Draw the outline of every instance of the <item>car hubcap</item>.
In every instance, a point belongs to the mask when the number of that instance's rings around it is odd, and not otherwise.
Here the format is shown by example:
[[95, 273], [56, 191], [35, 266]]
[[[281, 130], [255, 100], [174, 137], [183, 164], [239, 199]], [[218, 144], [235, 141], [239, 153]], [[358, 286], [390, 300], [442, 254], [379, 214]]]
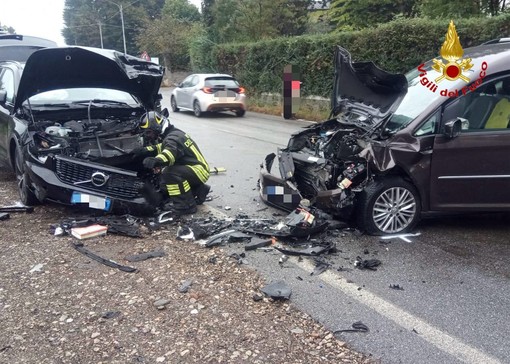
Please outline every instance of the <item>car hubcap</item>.
[[388, 233], [393, 233], [402, 231], [412, 222], [416, 214], [416, 200], [412, 193], [408, 190], [402, 187], [394, 187], [383, 192], [377, 199], [374, 205], [373, 212], [373, 220], [377, 228], [383, 232]]

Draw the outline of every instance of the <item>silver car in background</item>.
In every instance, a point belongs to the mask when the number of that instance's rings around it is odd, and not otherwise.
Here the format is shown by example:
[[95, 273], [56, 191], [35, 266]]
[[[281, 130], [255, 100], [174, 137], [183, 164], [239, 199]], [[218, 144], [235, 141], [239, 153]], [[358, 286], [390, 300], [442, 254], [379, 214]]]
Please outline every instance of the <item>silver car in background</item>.
[[191, 110], [199, 118], [204, 112], [233, 111], [239, 117], [244, 116], [246, 109], [246, 100], [245, 89], [239, 85], [236, 79], [229, 75], [225, 74], [193, 74], [189, 76], [172, 91], [171, 98], [171, 107], [174, 112], [178, 112], [181, 109]]

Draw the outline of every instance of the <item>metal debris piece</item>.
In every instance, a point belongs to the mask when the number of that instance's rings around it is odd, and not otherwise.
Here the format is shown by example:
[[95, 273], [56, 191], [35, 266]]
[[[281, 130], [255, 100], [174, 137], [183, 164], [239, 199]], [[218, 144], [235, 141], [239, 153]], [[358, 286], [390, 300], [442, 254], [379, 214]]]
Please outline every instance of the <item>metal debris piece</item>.
[[10, 213], [23, 212], [27, 213], [31, 213], [34, 211], [34, 207], [30, 206], [18, 205], [14, 205], [12, 206], [8, 206], [0, 207], [0, 212]]
[[390, 283], [389, 288], [397, 290], [404, 290], [404, 288], [397, 284], [391, 284]]
[[271, 283], [265, 286], [261, 289], [262, 292], [268, 296], [274, 299], [289, 299], [292, 293], [291, 289], [285, 282], [281, 281], [276, 281], [278, 282]]
[[8, 220], [10, 217], [9, 213], [2, 212], [1, 214], [0, 212], [0, 221], [4, 220]]
[[172, 211], [166, 211], [158, 215], [157, 220], [158, 223], [161, 224], [174, 221], [174, 212]]
[[229, 210], [231, 210], [231, 207], [229, 206], [224, 206], [224, 209], [228, 211]]
[[252, 238], [250, 243], [246, 245], [245, 246], [245, 251], [249, 251], [268, 246], [272, 244], [272, 239], [268, 239]]
[[193, 231], [189, 226], [183, 225], [184, 226], [179, 226], [177, 230], [177, 239], [180, 240], [195, 240], [194, 232]]
[[284, 254], [284, 255], [281, 256], [279, 260], [279, 264], [281, 265], [286, 262], [289, 258], [288, 256]]
[[97, 255], [89, 250], [81, 243], [77, 243], [71, 242], [71, 246], [81, 253], [88, 257], [101, 263], [107, 266], [118, 269], [125, 272], [133, 273], [137, 271], [137, 269], [132, 267], [126, 266], [121, 265], [116, 262], [112, 260], [101, 257]]
[[223, 242], [223, 238], [235, 232], [237, 232], [238, 231], [233, 229], [231, 230], [227, 230], [212, 236], [205, 242], [205, 246], [208, 247], [219, 245]]
[[365, 260], [358, 256], [354, 264], [357, 268], [362, 269], [377, 270], [376, 266], [378, 266], [382, 263], [380, 260], [374, 259]]
[[369, 330], [369, 328], [364, 324], [360, 321], [358, 321], [352, 324], [352, 329], [347, 329], [337, 330], [333, 332], [333, 335], [344, 332], [368, 332]]
[[315, 276], [316, 276], [321, 274], [328, 269], [331, 265], [331, 264], [320, 260], [316, 260], [315, 262], [315, 266], [314, 271], [309, 274]]
[[166, 255], [166, 253], [162, 251], [150, 251], [152, 252], [148, 252], [129, 256], [126, 256], [125, 259], [130, 262], [138, 262], [146, 260], [151, 258], [162, 257]]
[[280, 246], [275, 246], [275, 250], [276, 249], [284, 254], [291, 256], [297, 256], [301, 255], [306, 256], [316, 256], [321, 254], [330, 252], [336, 248], [336, 243], [327, 243], [325, 244], [319, 244], [310, 246], [304, 249], [297, 249], [287, 248]]

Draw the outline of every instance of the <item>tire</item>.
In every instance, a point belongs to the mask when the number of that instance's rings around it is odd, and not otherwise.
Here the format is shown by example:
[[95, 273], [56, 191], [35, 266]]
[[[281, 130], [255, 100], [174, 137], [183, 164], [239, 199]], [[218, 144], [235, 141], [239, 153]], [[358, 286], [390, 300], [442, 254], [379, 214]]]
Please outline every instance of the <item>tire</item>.
[[177, 104], [174, 96], [171, 96], [171, 108], [173, 112], [179, 112], [180, 110], [177, 106]]
[[241, 117], [243, 117], [245, 114], [245, 110], [238, 110], [236, 111], [235, 112], [236, 116]]
[[420, 218], [421, 206], [420, 197], [414, 186], [410, 183], [400, 178], [393, 177], [378, 180], [367, 186], [360, 196], [357, 207], [357, 220], [358, 226], [369, 234], [374, 235], [395, 234], [410, 232], [418, 222]]
[[201, 110], [200, 105], [197, 99], [193, 103], [193, 111], [195, 116], [197, 117], [201, 117], [203, 113]]
[[20, 199], [23, 204], [27, 206], [31, 206], [38, 205], [39, 201], [33, 192], [29, 188], [30, 184], [30, 180], [28, 174], [25, 170], [25, 167], [23, 162], [23, 158], [19, 149], [17, 147], [15, 154], [14, 166]]

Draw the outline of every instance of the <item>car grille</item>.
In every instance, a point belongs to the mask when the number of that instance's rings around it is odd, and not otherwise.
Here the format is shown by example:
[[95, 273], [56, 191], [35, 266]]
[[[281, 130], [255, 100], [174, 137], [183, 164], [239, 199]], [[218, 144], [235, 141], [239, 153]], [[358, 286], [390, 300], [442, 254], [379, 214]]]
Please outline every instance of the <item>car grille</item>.
[[134, 198], [138, 196], [143, 183], [134, 176], [124, 175], [101, 169], [70, 162], [62, 159], [56, 159], [56, 172], [58, 179], [65, 183], [72, 184], [79, 182], [90, 181], [92, 174], [99, 171], [104, 173], [109, 176], [109, 178], [105, 185], [99, 187], [94, 185], [90, 182], [76, 184], [77, 187], [83, 188], [105, 194], [109, 196], [128, 199]]

